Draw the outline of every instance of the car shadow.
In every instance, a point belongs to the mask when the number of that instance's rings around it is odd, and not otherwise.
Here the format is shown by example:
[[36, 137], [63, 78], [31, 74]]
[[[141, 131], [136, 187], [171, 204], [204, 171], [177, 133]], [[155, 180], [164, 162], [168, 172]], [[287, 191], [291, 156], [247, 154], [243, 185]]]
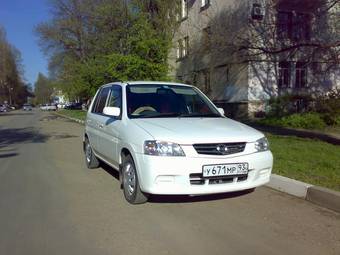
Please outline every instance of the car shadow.
[[7, 112], [3, 113], [0, 113], [0, 116], [13, 116], [28, 115], [34, 115], [34, 113], [29, 112], [25, 113], [15, 112]]
[[1, 154], [0, 152], [0, 160], [2, 158], [6, 158], [13, 157], [18, 155], [18, 153], [11, 153]]
[[118, 170], [115, 169], [105, 163], [106, 162], [100, 161], [100, 167], [104, 170], [109, 174], [112, 176], [119, 182], [119, 175]]
[[0, 137], [1, 135], [0, 144], [0, 149], [16, 144], [29, 143], [44, 143], [50, 137], [47, 135], [39, 133], [35, 128], [29, 127], [27, 128], [18, 128], [4, 129], [0, 129]]
[[[237, 197], [244, 196], [253, 192], [254, 192], [255, 189], [249, 189], [247, 190], [239, 191], [235, 192], [221, 193], [217, 194], [201, 195], [189, 196], [191, 195], [150, 195], [149, 199], [148, 200], [149, 203], [189, 203], [200, 202], [220, 200], [236, 198]], [[119, 182], [119, 175], [118, 171], [103, 162], [100, 162], [100, 167], [112, 176]]]
[[221, 193], [217, 194], [201, 195], [189, 196], [191, 195], [151, 195], [149, 198], [148, 202], [151, 203], [187, 203], [202, 202], [220, 200], [230, 199], [246, 195], [251, 193], [256, 189], [250, 189], [248, 190], [241, 191], [235, 192]]

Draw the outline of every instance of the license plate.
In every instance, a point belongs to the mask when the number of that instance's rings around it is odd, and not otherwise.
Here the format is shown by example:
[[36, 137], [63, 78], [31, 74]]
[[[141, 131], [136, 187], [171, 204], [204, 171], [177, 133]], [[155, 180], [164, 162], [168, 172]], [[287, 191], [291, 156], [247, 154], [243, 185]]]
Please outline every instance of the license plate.
[[248, 163], [234, 163], [230, 164], [224, 164], [208, 165], [204, 165], [203, 168], [203, 177], [209, 177], [222, 176], [239, 175], [243, 175], [248, 173]]

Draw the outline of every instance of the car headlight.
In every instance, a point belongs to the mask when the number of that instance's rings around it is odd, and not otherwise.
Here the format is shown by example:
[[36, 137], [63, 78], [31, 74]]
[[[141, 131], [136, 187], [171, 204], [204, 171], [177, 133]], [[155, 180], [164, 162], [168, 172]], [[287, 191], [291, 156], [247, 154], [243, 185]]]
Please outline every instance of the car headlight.
[[153, 141], [145, 141], [144, 144], [144, 154], [148, 155], [163, 156], [185, 156], [185, 155], [180, 145], [171, 142], [159, 141], [151, 140]]
[[255, 143], [255, 149], [259, 152], [265, 151], [269, 150], [269, 143], [266, 137], [262, 137], [264, 138], [258, 139]]

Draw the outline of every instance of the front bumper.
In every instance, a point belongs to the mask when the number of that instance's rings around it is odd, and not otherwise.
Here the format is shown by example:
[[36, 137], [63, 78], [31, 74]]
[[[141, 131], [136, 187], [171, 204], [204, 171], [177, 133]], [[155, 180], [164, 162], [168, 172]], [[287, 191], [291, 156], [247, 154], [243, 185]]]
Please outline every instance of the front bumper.
[[[135, 154], [135, 162], [139, 179], [141, 191], [152, 194], [193, 195], [221, 193], [237, 191], [249, 189], [257, 187], [269, 182], [273, 163], [273, 157], [271, 151], [266, 151], [225, 158], [211, 157], [207, 156], [201, 157], [169, 157], [153, 156], [141, 154]], [[237, 163], [243, 163], [246, 162], [249, 164], [249, 171], [247, 176], [221, 177], [217, 178], [219, 181], [212, 181], [208, 179], [204, 179], [199, 177], [202, 172], [202, 165]]]

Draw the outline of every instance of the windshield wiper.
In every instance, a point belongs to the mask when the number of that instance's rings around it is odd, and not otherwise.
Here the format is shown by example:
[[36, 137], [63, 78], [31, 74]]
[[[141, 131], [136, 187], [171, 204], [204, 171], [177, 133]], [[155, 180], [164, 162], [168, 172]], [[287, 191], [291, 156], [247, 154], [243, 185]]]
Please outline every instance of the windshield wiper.
[[180, 117], [178, 118], [185, 117], [222, 117], [221, 115], [214, 113], [206, 113], [208, 114], [196, 113], [186, 114], [182, 113], [178, 113], [172, 112], [174, 113], [159, 113], [144, 115], [133, 116], [133, 118], [158, 118], [175, 117]]
[[178, 117], [182, 115], [179, 113], [157, 113], [155, 114], [145, 115], [141, 115], [136, 118], [155, 118], [170, 117]]
[[180, 117], [222, 117], [221, 115], [214, 113], [209, 113], [205, 114], [199, 113], [192, 113], [190, 114], [181, 114]]

